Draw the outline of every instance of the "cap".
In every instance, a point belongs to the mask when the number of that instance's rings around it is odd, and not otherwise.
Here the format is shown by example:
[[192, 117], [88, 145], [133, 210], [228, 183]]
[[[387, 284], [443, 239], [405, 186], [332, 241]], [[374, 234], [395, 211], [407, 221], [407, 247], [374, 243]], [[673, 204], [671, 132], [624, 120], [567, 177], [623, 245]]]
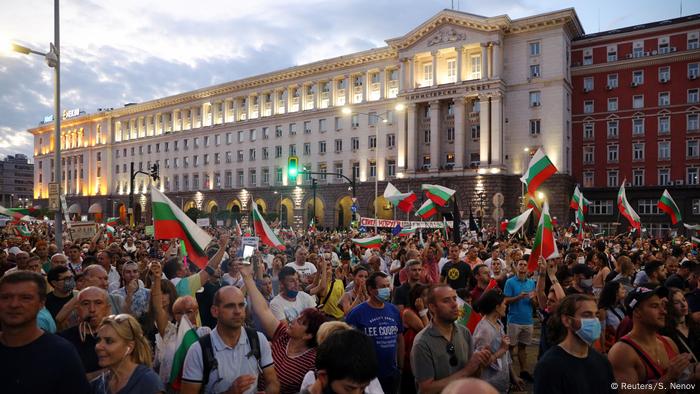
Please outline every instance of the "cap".
[[625, 299], [625, 305], [629, 313], [641, 302], [655, 295], [661, 298], [667, 297], [669, 293], [666, 287], [661, 286], [656, 288], [651, 289], [644, 287], [638, 287], [634, 289], [628, 293]]
[[10, 254], [15, 255], [21, 253], [22, 251], [21, 249], [15, 246], [14, 246], [10, 248], [9, 247], [8, 254]]
[[587, 278], [592, 277], [595, 273], [596, 272], [592, 269], [586, 264], [576, 264], [572, 269], [571, 271], [573, 275], [582, 274]]

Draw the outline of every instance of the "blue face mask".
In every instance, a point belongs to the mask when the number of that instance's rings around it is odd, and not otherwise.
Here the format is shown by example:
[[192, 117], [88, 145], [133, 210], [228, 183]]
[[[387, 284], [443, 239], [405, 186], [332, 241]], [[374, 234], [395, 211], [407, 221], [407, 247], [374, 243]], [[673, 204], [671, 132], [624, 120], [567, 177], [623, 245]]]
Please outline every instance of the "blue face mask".
[[294, 290], [286, 290], [286, 297], [291, 299], [296, 298], [297, 294], [298, 296], [298, 291]]
[[580, 339], [587, 343], [588, 345], [592, 345], [595, 341], [599, 339], [601, 334], [601, 325], [600, 321], [596, 318], [581, 318], [581, 327], [576, 332]]
[[388, 288], [380, 288], [382, 289], [378, 289], [378, 293], [377, 297], [382, 301], [384, 302], [388, 302], [390, 299], [390, 289]]

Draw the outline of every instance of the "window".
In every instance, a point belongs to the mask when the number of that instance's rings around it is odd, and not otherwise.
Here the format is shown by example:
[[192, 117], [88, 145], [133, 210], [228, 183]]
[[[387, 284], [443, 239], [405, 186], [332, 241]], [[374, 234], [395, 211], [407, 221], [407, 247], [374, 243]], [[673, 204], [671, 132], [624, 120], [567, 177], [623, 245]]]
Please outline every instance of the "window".
[[670, 81], [670, 68], [669, 66], [665, 66], [663, 67], [659, 67], [658, 72], [658, 74], [659, 82], [664, 83]]
[[535, 65], [530, 65], [529, 70], [529, 74], [530, 78], [539, 78], [541, 75], [540, 69], [540, 65], [538, 64], [533, 64]]
[[263, 147], [262, 150], [262, 159], [265, 160], [269, 159], [269, 151], [268, 147]]
[[173, 147], [174, 151], [178, 151], [179, 150], [178, 147], [178, 142], [176, 139], [173, 143]]
[[368, 148], [371, 149], [375, 149], [377, 146], [377, 142], [376, 135], [370, 135], [368, 138]]
[[585, 101], [584, 102], [584, 113], [593, 113], [594, 111], [594, 101], [592, 100], [587, 100]]
[[280, 145], [276, 146], [275, 147], [275, 158], [279, 158], [282, 157], [282, 146], [278, 146]]
[[608, 74], [607, 77], [607, 88], [609, 89], [613, 89], [618, 87], [618, 74]]
[[658, 184], [661, 186], [669, 185], [671, 183], [670, 174], [670, 169], [666, 168], [663, 168], [658, 170]]
[[592, 49], [584, 49], [583, 54], [583, 65], [589, 65], [593, 64], [593, 53]]
[[700, 102], [700, 89], [694, 88], [696, 89], [689, 89], [688, 91], [688, 95], [687, 102], [690, 103], [696, 103]]
[[283, 182], [283, 169], [281, 168], [276, 168], [275, 178], [275, 182], [277, 185], [281, 185]]
[[612, 120], [607, 122], [607, 134], [608, 138], [618, 138], [618, 134], [619, 126], [618, 128], [619, 122], [616, 120]]
[[255, 161], [256, 159], [256, 149], [249, 149], [249, 161]]
[[692, 202], [692, 214], [695, 215], [700, 215], [700, 199], [693, 199]]
[[257, 182], [257, 174], [255, 169], [250, 169], [249, 172], [249, 181], [250, 181], [249, 185], [252, 186], [256, 186]]
[[670, 93], [668, 92], [660, 92], [658, 96], [658, 105], [661, 106], [666, 106], [670, 105]]
[[190, 189], [189, 186], [189, 176], [187, 175], [183, 175], [182, 179], [183, 189], [184, 190], [186, 191]]
[[266, 140], [269, 139], [269, 127], [262, 127], [262, 139]]
[[645, 130], [644, 123], [644, 118], [633, 118], [632, 121], [632, 131], [634, 135], [643, 135]]
[[687, 117], [687, 131], [697, 131], [700, 127], [700, 118], [698, 114], [692, 113], [694, 114], [688, 114]]
[[431, 163], [431, 156], [429, 155], [424, 155], [423, 158], [423, 167], [424, 169], [428, 169], [430, 167]]
[[595, 215], [613, 215], [613, 200], [593, 200], [589, 206], [589, 210], [590, 214]]
[[643, 143], [634, 143], [633, 146], [633, 152], [632, 157], [633, 161], [640, 161], [644, 160], [644, 154], [645, 144]]
[[658, 199], [640, 199], [638, 202], [638, 213], [644, 215], [656, 215], [660, 214], [658, 207]]
[[304, 143], [303, 148], [303, 155], [311, 155], [311, 144], [309, 143]]
[[696, 185], [700, 184], [699, 173], [699, 169], [696, 167], [691, 167], [686, 169], [686, 184], [689, 185]]
[[529, 101], [530, 107], [539, 107], [541, 104], [541, 96], [540, 91], [532, 91], [534, 92], [529, 92]]
[[359, 179], [360, 175], [360, 167], [359, 162], [354, 162], [352, 165], [352, 176], [358, 179]]
[[377, 170], [376, 161], [370, 160], [369, 163], [369, 177], [372, 178], [376, 177], [377, 173]]
[[671, 151], [670, 142], [666, 141], [662, 142], [658, 142], [658, 160], [670, 160]]
[[395, 139], [395, 134], [387, 134], [386, 139], [386, 147], [389, 148], [393, 148], [395, 147], [396, 137]]
[[368, 117], [367, 115], [368, 121], [368, 125], [370, 126], [374, 126], [378, 123], [379, 119], [376, 112], [369, 112]]
[[352, 137], [351, 140], [351, 149], [352, 151], [356, 151], [359, 150], [359, 138], [357, 137]]
[[251, 142], [252, 142], [256, 141], [257, 137], [257, 134], [256, 129], [250, 129], [249, 132], [249, 137]]
[[617, 145], [609, 145], [607, 148], [607, 158], [609, 163], [615, 163], [619, 161], [619, 146]]
[[615, 187], [619, 186], [618, 174], [618, 170], [611, 170], [607, 171], [607, 186], [610, 187]]
[[244, 154], [243, 150], [238, 150], [237, 153], [237, 162], [243, 162], [244, 158]]
[[343, 145], [342, 143], [342, 139], [336, 139], [334, 143], [335, 143], [335, 152], [338, 153], [342, 152]]
[[529, 121], [529, 125], [530, 135], [532, 136], [536, 136], [540, 134], [541, 132], [541, 123], [540, 119], [530, 119]]
[[697, 79], [700, 73], [700, 68], [698, 63], [689, 63], [688, 66], [688, 78], [691, 79]]
[[585, 77], [583, 81], [583, 86], [584, 92], [588, 92], [593, 90], [594, 88], [594, 78], [592, 77]]
[[457, 74], [456, 59], [452, 58], [447, 60], [447, 81], [450, 82], [455, 82], [457, 79]]
[[670, 51], [669, 38], [667, 37], [660, 37], [658, 40], [658, 53], [661, 54], [669, 53]]
[[224, 187], [227, 188], [232, 188], [232, 173], [231, 171], [227, 171], [225, 172], [224, 181]]
[[423, 64], [423, 86], [429, 86], [433, 84], [433, 66], [431, 62]]
[[237, 173], [237, 186], [239, 187], [243, 187], [244, 185], [244, 173], [242, 170], [238, 170]]
[[586, 164], [593, 164], [594, 162], [594, 152], [595, 148], [592, 146], [584, 146], [583, 151], [583, 163]]
[[393, 160], [387, 160], [386, 165], [387, 171], [387, 175], [390, 177], [394, 177], [396, 174], [396, 161], [392, 159]]
[[198, 155], [194, 155], [193, 158], [193, 167], [198, 167], [199, 163], [199, 159]]
[[193, 141], [194, 148], [197, 149], [199, 146], [199, 138], [197, 137], [195, 137]]
[[319, 149], [319, 154], [325, 154], [326, 152], [326, 141], [319, 141], [319, 146], [318, 151]]
[[594, 139], [594, 124], [592, 123], [585, 123], [583, 127], [583, 139], [586, 140], [590, 140]]
[[470, 79], [480, 79], [481, 77], [481, 56], [479, 55], [471, 55], [470, 58]]
[[289, 147], [289, 155], [291, 156], [295, 156], [296, 154], [296, 145], [294, 144], [290, 144]]
[[269, 179], [269, 170], [268, 168], [264, 168], [262, 171], [262, 185], [268, 185], [270, 184]]
[[352, 128], [356, 128], [359, 127], [359, 114], [352, 114], [351, 119], [351, 126]]
[[341, 124], [342, 118], [340, 117], [335, 117], [334, 120], [335, 130], [338, 131], [342, 129], [342, 125]]
[[334, 164], [334, 172], [336, 175], [335, 179], [339, 180], [342, 179], [343, 179], [341, 175], [343, 174], [343, 166], [342, 162], [340, 162]]
[[670, 117], [666, 116], [662, 116], [658, 118], [658, 133], [661, 134], [666, 134], [670, 132]]
[[617, 111], [618, 109], [618, 99], [616, 98], [608, 98], [607, 106], [607, 110], [610, 111]]
[[639, 187], [644, 186], [644, 170], [642, 169], [635, 169], [637, 170], [633, 170], [632, 183], [633, 186]]
[[634, 109], [643, 109], [644, 105], [644, 96], [642, 95], [636, 95], [634, 96], [633, 97], [633, 101], [632, 105]]
[[480, 125], [472, 125], [471, 128], [471, 136], [472, 140], [478, 140], [480, 137]]
[[238, 142], [241, 143], [243, 142], [245, 137], [244, 136], [244, 132], [242, 131], [238, 131]]
[[304, 133], [306, 134], [310, 134], [311, 132], [311, 122], [309, 121], [305, 121], [304, 124]]
[[275, 137], [278, 138], [282, 136], [283, 132], [282, 127], [281, 125], [277, 125], [275, 128]]
[[616, 45], [612, 45], [607, 47], [607, 60], [608, 62], [612, 62], [617, 60], [617, 47]]
[[288, 127], [290, 137], [296, 135], [297, 132], [296, 127], [296, 123], [290, 123]]
[[193, 174], [192, 179], [192, 188], [195, 190], [199, 189], [199, 175], [197, 174]]
[[225, 163], [229, 164], [232, 163], [232, 153], [231, 151], [227, 151], [225, 154]]
[[634, 41], [633, 44], [633, 52], [632, 54], [634, 58], [636, 58], [644, 56], [644, 42], [642, 41]]
[[453, 127], [448, 127], [446, 131], [447, 131], [447, 141], [449, 142], [453, 142], [455, 138], [455, 128]]
[[643, 70], [639, 70], [637, 71], [633, 71], [632, 80], [632, 86], [636, 86], [640, 85], [644, 83], [644, 72]]
[[534, 41], [536, 42], [531, 42], [528, 44], [529, 50], [529, 55], [532, 56], [539, 56], [540, 54], [540, 42], [538, 41]]
[[327, 119], [319, 119], [319, 132], [322, 133], [326, 132], [327, 130]]
[[692, 32], [687, 34], [687, 48], [688, 50], [700, 48], [699, 36], [699, 32]]
[[700, 157], [700, 147], [699, 145], [700, 141], [698, 140], [688, 140], [687, 143], [687, 158], [696, 158]]
[[594, 187], [594, 174], [592, 171], [588, 171], [583, 173], [583, 186], [588, 188], [593, 187]]

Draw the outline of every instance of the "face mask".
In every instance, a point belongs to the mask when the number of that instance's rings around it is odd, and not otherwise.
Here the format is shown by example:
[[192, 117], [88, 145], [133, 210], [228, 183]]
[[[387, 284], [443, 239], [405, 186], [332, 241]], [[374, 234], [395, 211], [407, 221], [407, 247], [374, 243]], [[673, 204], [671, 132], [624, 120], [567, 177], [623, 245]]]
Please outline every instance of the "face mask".
[[576, 332], [580, 339], [590, 345], [598, 339], [600, 338], [601, 332], [601, 326], [600, 321], [596, 318], [580, 318], [581, 323], [581, 327]]
[[592, 286], [592, 279], [584, 279], [582, 280], [581, 281], [581, 287], [586, 288], [591, 288]]
[[72, 276], [71, 278], [65, 279], [63, 285], [63, 292], [67, 293], [72, 292], [76, 285], [75, 279]]
[[381, 288], [383, 289], [378, 289], [378, 294], [377, 296], [380, 300], [384, 302], [388, 302], [390, 299], [390, 289], [388, 288]]
[[294, 290], [286, 290], [286, 297], [289, 298], [296, 298], [298, 291]]

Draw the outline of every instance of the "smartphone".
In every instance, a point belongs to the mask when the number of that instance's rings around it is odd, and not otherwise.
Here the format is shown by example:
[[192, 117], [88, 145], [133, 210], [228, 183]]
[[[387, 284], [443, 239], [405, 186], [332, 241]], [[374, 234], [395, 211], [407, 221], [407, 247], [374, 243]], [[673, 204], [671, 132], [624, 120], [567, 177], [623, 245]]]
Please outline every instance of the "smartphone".
[[245, 245], [243, 250], [243, 254], [242, 256], [244, 265], [245, 264], [250, 264], [250, 258], [253, 256], [255, 248], [254, 247], [249, 245]]
[[584, 264], [585, 262], [585, 257], [581, 256], [580, 255], [577, 259], [578, 264]]

